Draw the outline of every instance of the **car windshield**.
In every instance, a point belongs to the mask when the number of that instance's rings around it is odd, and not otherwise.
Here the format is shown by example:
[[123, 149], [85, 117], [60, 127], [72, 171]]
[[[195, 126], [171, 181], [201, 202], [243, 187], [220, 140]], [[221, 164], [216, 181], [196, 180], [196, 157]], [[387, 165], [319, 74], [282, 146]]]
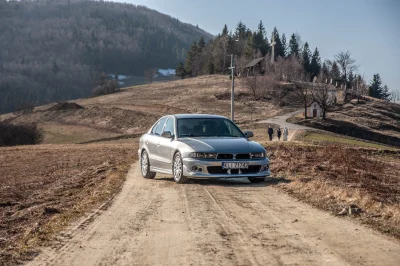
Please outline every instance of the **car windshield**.
[[178, 133], [178, 137], [240, 137], [238, 138], [244, 137], [243, 133], [239, 129], [234, 123], [227, 119], [221, 118], [182, 118], [177, 120]]

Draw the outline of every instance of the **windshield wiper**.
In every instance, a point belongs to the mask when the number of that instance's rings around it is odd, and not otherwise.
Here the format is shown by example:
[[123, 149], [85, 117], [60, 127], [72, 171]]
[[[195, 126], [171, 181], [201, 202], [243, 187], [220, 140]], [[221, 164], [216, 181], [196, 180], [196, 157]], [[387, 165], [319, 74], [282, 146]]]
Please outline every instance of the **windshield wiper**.
[[180, 134], [179, 137], [194, 137], [194, 135], [192, 134]]

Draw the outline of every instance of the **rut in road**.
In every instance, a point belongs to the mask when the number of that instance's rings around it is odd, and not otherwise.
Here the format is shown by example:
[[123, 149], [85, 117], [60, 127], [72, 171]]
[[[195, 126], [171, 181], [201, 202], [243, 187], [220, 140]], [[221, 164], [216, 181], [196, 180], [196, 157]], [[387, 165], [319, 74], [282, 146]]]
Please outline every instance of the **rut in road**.
[[396, 265], [400, 258], [400, 244], [367, 228], [347, 220], [334, 217], [295, 200], [274, 187], [273, 182], [251, 184], [245, 179], [229, 181], [198, 181], [183, 185], [175, 184], [172, 178], [158, 175], [155, 180], [148, 180], [141, 177], [138, 163], [131, 168], [123, 187], [108, 209], [101, 211], [77, 226], [52, 247], [44, 250], [30, 265], [282, 265], [286, 264], [297, 265]]

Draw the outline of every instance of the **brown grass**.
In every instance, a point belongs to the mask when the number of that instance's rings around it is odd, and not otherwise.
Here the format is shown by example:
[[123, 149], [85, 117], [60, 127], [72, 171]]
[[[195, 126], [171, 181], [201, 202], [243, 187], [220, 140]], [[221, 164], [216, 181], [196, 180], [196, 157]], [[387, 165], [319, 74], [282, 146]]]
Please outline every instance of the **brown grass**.
[[336, 214], [351, 204], [359, 206], [363, 211], [359, 217], [364, 222], [374, 226], [383, 232], [388, 233], [400, 239], [400, 155], [382, 155], [375, 151], [368, 151], [360, 149], [331, 146], [320, 147], [316, 146], [300, 146], [277, 145], [269, 147], [271, 154], [271, 168], [274, 175], [288, 177], [292, 182], [281, 186], [298, 197], [316, 206]]
[[5, 264], [13, 264], [34, 256], [36, 247], [52, 239], [54, 233], [60, 231], [72, 220], [82, 215], [87, 211], [98, 206], [112, 195], [117, 192], [124, 180], [130, 164], [137, 159], [135, 145], [117, 144], [93, 144], [91, 145], [43, 145], [37, 146], [33, 149], [29, 146], [0, 149], [0, 261]]

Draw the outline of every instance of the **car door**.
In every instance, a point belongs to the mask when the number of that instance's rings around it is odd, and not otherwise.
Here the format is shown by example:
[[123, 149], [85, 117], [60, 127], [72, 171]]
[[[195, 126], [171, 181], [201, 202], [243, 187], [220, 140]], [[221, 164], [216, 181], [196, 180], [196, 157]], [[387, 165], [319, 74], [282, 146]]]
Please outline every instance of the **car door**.
[[175, 118], [171, 116], [166, 122], [164, 127], [163, 132], [167, 131], [171, 132], [171, 133], [173, 137], [171, 138], [162, 137], [162, 135], [160, 139], [159, 138], [158, 153], [160, 157], [160, 163], [162, 168], [167, 171], [172, 171], [172, 160], [174, 149], [174, 142], [173, 144], [175, 137]]
[[158, 146], [161, 138], [160, 134], [161, 135], [165, 122], [166, 121], [168, 117], [162, 117], [158, 122], [153, 128], [150, 135], [148, 136], [147, 143], [146, 142], [149, 152], [149, 156], [150, 164], [152, 167], [161, 168], [160, 157], [158, 153]]

